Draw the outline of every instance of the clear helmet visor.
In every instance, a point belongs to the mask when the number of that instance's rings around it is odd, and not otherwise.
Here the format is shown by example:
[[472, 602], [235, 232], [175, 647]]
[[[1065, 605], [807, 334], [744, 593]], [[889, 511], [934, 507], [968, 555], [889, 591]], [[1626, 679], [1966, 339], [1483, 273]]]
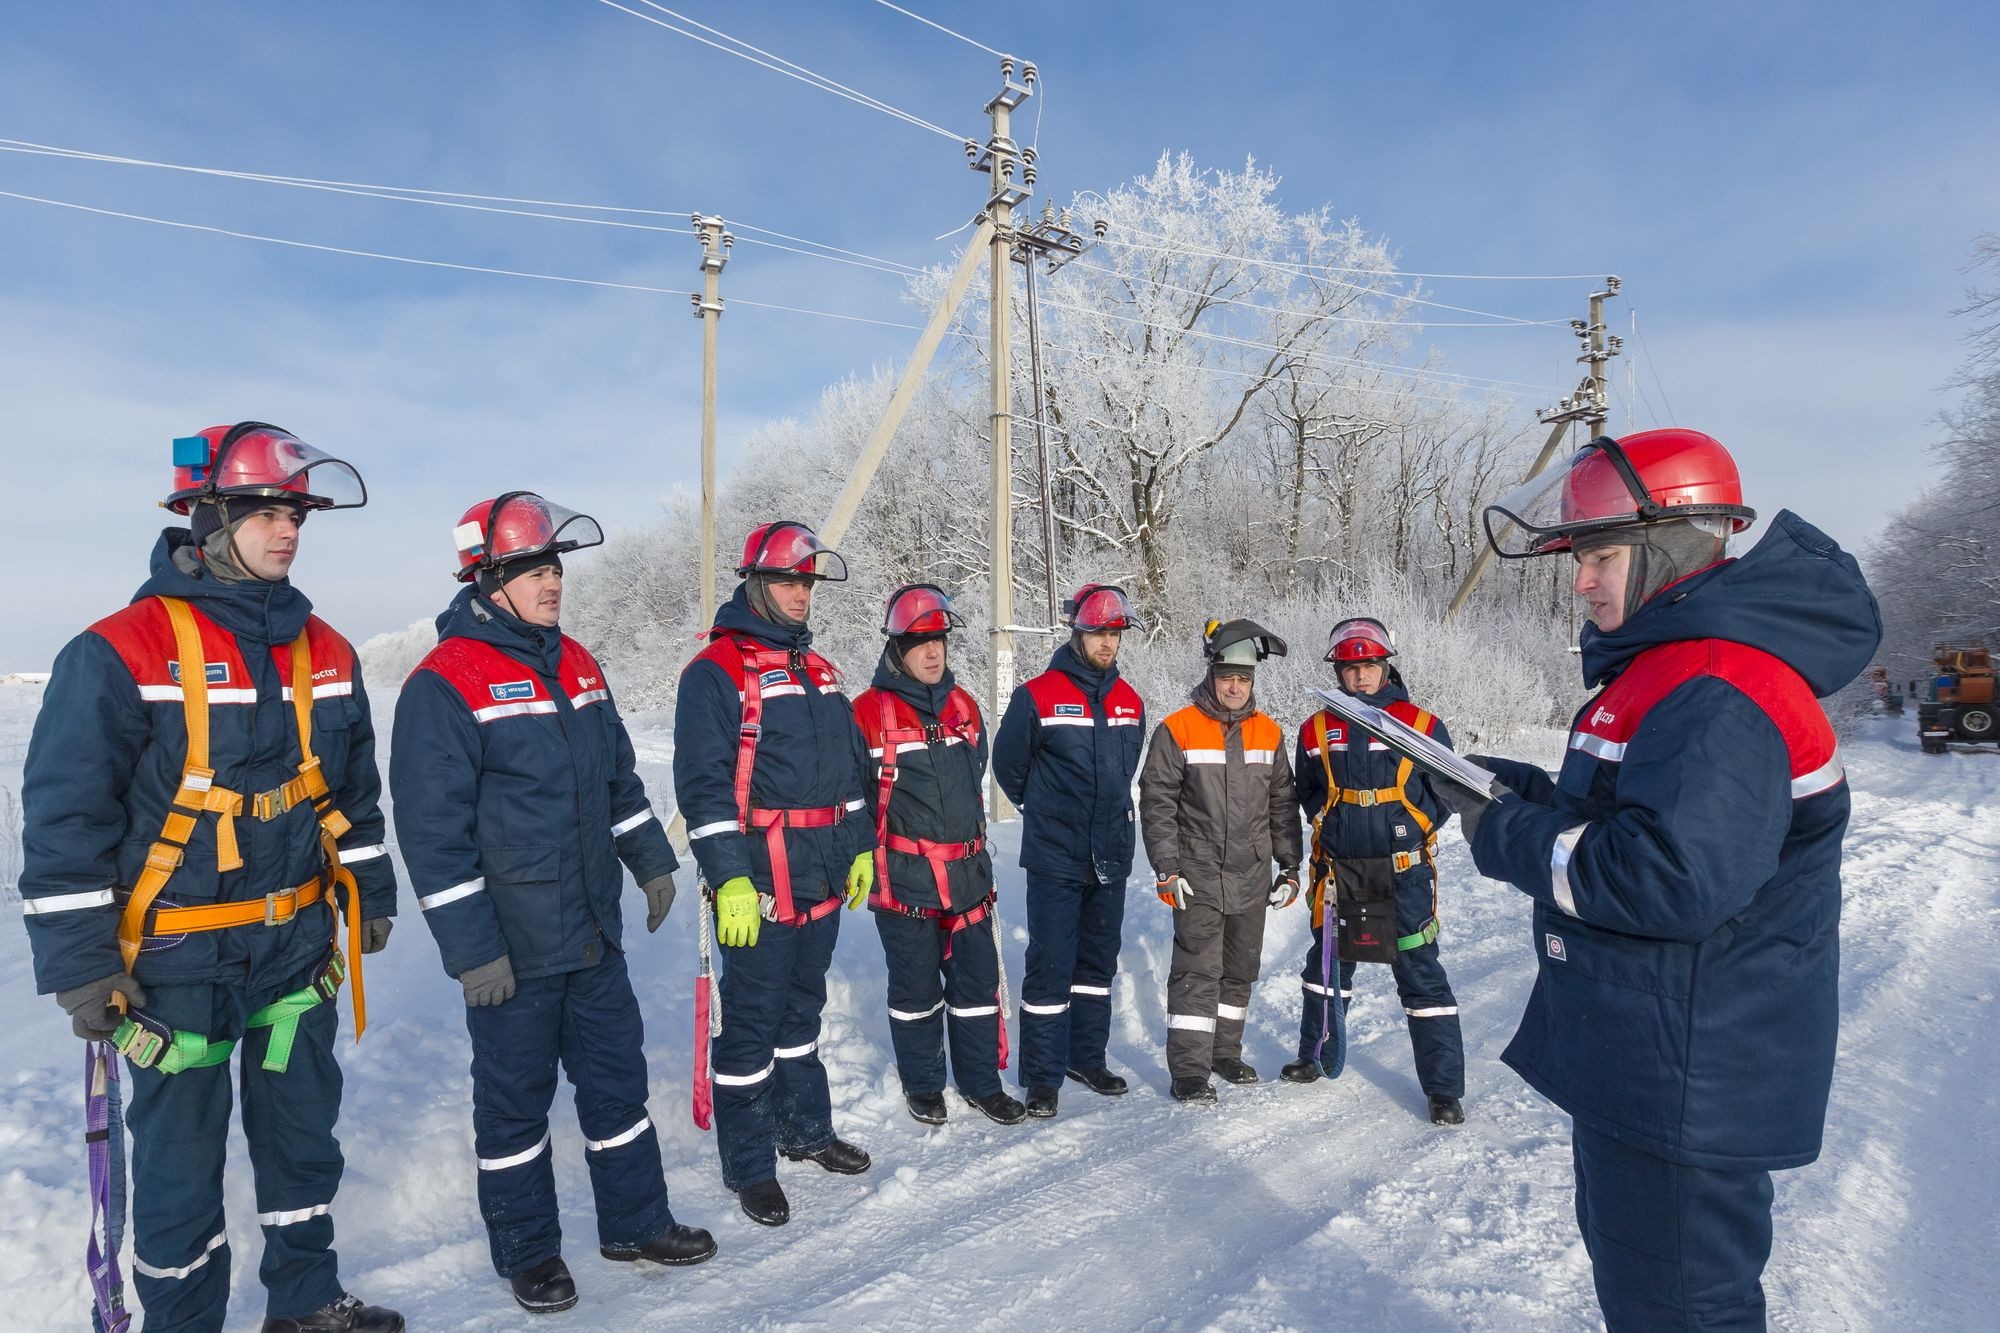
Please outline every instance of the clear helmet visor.
[[780, 523], [772, 526], [754, 553], [750, 563], [743, 572], [756, 572], [775, 575], [790, 575], [828, 581], [844, 581], [848, 573], [843, 558], [822, 543], [810, 529], [795, 523]]
[[1484, 515], [1489, 541], [1499, 556], [1513, 558], [1552, 554], [1568, 550], [1573, 537], [1641, 521], [1643, 499], [1611, 453], [1592, 444], [1579, 451], [1560, 465], [1519, 485], [1488, 506]]
[[184, 466], [176, 469], [177, 488], [166, 504], [176, 512], [187, 513], [191, 502], [212, 494], [224, 497], [260, 497], [290, 500], [312, 509], [358, 508], [366, 504], [366, 488], [358, 471], [344, 460], [337, 459], [283, 431], [259, 427], [230, 440], [221, 453], [218, 467]]
[[963, 627], [964, 622], [951, 608], [950, 597], [938, 589], [927, 584], [902, 589], [891, 595], [886, 608], [883, 634], [892, 637], [943, 634]]
[[542, 554], [557, 555], [564, 552], [602, 544], [605, 535], [595, 519], [530, 493], [502, 497], [484, 523], [468, 522], [456, 529], [453, 536], [461, 554], [472, 558], [474, 564], [491, 567]]
[[1137, 619], [1131, 603], [1123, 589], [1109, 586], [1100, 586], [1088, 590], [1070, 603], [1069, 622], [1074, 629], [1084, 632], [1098, 632], [1129, 629]]

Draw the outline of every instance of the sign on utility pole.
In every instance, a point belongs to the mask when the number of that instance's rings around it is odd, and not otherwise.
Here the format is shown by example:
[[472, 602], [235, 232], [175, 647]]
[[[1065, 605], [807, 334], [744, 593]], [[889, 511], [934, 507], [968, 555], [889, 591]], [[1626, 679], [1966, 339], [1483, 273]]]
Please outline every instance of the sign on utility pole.
[[[1622, 350], [1623, 341], [1616, 335], [1607, 335], [1603, 302], [1620, 291], [1621, 281], [1616, 275], [1606, 277], [1604, 289], [1589, 295], [1589, 320], [1571, 320], [1571, 329], [1585, 347], [1576, 359], [1588, 368], [1574, 396], [1563, 399], [1554, 407], [1537, 410], [1538, 419], [1552, 428], [1542, 448], [1522, 481], [1538, 476], [1550, 462], [1565, 433], [1578, 421], [1588, 424], [1591, 438], [1602, 432], [1608, 417], [1608, 388], [1604, 373], [1605, 364]], [[1482, 541], [1466, 574], [1444, 613], [1444, 620], [1451, 621], [1468, 600], [1495, 555], [1491, 543]]]
[[724, 219], [695, 214], [692, 219], [702, 247], [703, 294], [693, 298], [694, 314], [703, 321], [702, 420], [701, 449], [701, 547], [699, 624], [705, 625], [716, 610], [715, 460], [717, 332], [723, 305], [719, 291], [719, 276], [726, 263], [735, 238], [725, 230]]

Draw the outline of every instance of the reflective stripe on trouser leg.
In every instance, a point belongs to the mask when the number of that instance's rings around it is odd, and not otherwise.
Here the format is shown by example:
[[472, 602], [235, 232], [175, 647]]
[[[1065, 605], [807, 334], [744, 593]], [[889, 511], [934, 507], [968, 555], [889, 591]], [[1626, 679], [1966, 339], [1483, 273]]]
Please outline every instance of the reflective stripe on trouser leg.
[[561, 1054], [566, 975], [520, 980], [514, 996], [502, 1004], [466, 1008], [466, 1022], [471, 1041], [474, 1145], [478, 1202], [487, 1231], [491, 1261], [502, 1278], [526, 1271], [560, 1253], [561, 1241], [548, 1115], [555, 1094]]
[[1225, 918], [1216, 904], [1200, 898], [1174, 914], [1173, 948], [1167, 995], [1167, 1061], [1170, 1076], [1176, 1079], [1193, 1077], [1205, 1079], [1210, 1071], [1216, 1032], [1216, 1020], [1222, 965]]
[[1427, 1095], [1464, 1096], [1464, 1053], [1458, 1006], [1441, 963], [1438, 944], [1434, 942], [1399, 953], [1392, 967], [1397, 989], [1406, 1015], [1420, 1086]]
[[775, 1047], [776, 1141], [781, 1147], [810, 1152], [825, 1146], [834, 1138], [827, 1071], [817, 1051], [827, 993], [826, 977], [836, 946], [841, 914], [837, 911], [799, 929], [802, 938], [791, 970], [788, 1002], [778, 1026]]
[[1007, 1019], [998, 1006], [999, 971], [993, 932], [986, 920], [956, 932], [950, 958], [943, 960], [952, 1079], [956, 1087], [968, 1098], [985, 1098], [1002, 1090], [999, 1068], [999, 1026]]
[[905, 1095], [930, 1095], [944, 1091], [946, 1076], [944, 1041], [946, 996], [941, 978], [943, 934], [932, 921], [891, 912], [874, 911], [873, 915], [886, 960], [889, 1027], [901, 1085]]
[[1105, 1066], [1111, 1018], [1110, 989], [1116, 974], [1126, 893], [1123, 885], [1092, 884], [1083, 889], [1079, 916], [1075, 965], [1070, 992], [1071, 1009], [1067, 1065], [1076, 1069]]
[[1265, 906], [1261, 902], [1248, 911], [1223, 917], [1222, 967], [1217, 1006], [1217, 1024], [1212, 1058], [1241, 1058], [1243, 1032], [1252, 991], [1258, 975], [1267, 914]]
[[1073, 883], [1030, 873], [1027, 878], [1024, 900], [1029, 937], [1020, 994], [1020, 1055], [1015, 1072], [1022, 1088], [1062, 1084], [1071, 1038], [1071, 987], [1076, 967], [1079, 922], [1083, 889]]
[[1760, 1278], [1771, 1248], [1773, 1187], [1769, 1171], [1720, 1171], [1669, 1163], [1579, 1125], [1573, 1128], [1578, 1225], [1592, 1262], [1594, 1284], [1606, 1325], [1613, 1330], [1668, 1328], [1758, 1330], [1765, 1328], [1765, 1300]]
[[630, 983], [625, 954], [611, 953], [595, 966], [563, 974], [568, 988], [562, 1014], [561, 1058], [574, 1089], [577, 1118], [585, 1140], [600, 1245], [637, 1247], [666, 1233], [674, 1224], [663, 1173], [658, 1136], [645, 1106], [648, 1088], [642, 1016]]
[[[192, 1069], [171, 1076], [128, 1066], [126, 1123], [131, 1135], [130, 1184], [134, 1289], [149, 1323], [157, 1327], [222, 1328], [230, 1284], [231, 1254], [224, 1225], [223, 1172], [232, 1109], [231, 1064]], [[242, 1034], [241, 1017], [249, 1012], [247, 1005], [229, 1005], [222, 986], [147, 986], [148, 1012], [175, 1027], [219, 1037]]]
[[[343, 1295], [332, 1248], [335, 1228], [330, 1209], [343, 1174], [343, 1155], [334, 1134], [342, 1094], [342, 1072], [334, 1051], [340, 1011], [338, 1004], [322, 1003], [300, 1015], [286, 1072], [275, 1073], [262, 1068], [273, 1028], [253, 1029], [243, 1041], [240, 1066], [242, 1123], [254, 1176], [255, 1193], [264, 1242], [259, 1274], [267, 1291], [267, 1311], [274, 1318], [292, 1318], [309, 1314]], [[309, 984], [310, 970], [251, 994], [252, 1009]]]

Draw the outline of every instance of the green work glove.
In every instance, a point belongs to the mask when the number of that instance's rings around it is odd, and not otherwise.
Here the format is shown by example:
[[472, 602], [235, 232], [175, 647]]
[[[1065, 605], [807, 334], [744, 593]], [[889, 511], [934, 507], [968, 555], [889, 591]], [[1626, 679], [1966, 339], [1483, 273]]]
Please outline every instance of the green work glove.
[[758, 895], [754, 885], [748, 877], [736, 877], [725, 882], [715, 893], [716, 940], [725, 947], [753, 947], [757, 942], [761, 921]]
[[846, 880], [846, 905], [849, 910], [857, 908], [872, 890], [875, 874], [874, 852], [870, 851], [857, 855], [851, 863]]

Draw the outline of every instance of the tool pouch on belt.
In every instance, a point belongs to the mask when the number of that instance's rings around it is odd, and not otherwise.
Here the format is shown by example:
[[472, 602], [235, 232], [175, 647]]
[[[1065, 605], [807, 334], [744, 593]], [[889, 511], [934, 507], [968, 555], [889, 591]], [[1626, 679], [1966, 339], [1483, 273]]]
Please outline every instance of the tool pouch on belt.
[[1395, 870], [1393, 861], [1388, 857], [1346, 858], [1335, 861], [1334, 872], [1339, 933], [1339, 950], [1342, 961], [1393, 963], [1398, 953]]

